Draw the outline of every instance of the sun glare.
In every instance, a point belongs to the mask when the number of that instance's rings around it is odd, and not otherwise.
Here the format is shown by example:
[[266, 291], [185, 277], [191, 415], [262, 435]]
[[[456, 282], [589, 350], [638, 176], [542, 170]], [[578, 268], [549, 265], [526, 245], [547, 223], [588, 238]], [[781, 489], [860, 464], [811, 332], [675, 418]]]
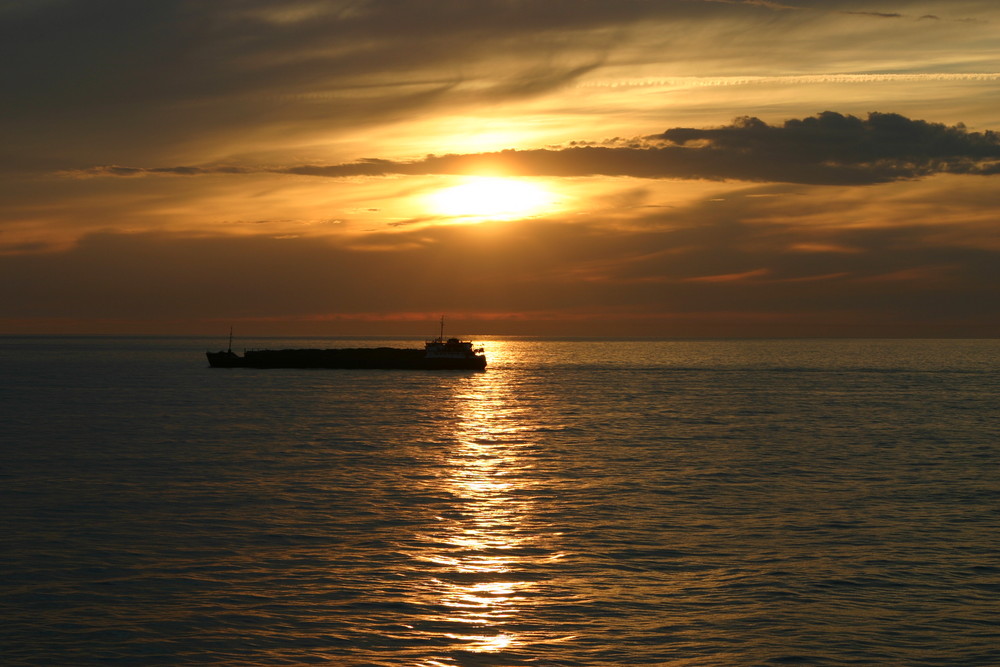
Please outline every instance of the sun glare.
[[553, 194], [539, 185], [522, 180], [494, 177], [475, 177], [459, 185], [441, 189], [428, 196], [428, 207], [433, 213], [444, 216], [461, 218], [465, 221], [508, 220], [541, 214], [548, 207], [554, 203], [555, 198]]

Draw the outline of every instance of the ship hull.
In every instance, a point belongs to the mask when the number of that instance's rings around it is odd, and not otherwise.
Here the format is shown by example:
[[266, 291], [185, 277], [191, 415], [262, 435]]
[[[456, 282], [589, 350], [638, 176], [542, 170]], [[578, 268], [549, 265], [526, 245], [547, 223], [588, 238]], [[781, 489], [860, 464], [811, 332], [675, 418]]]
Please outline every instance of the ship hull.
[[482, 354], [458, 358], [450, 357], [427, 358], [424, 349], [376, 348], [315, 349], [249, 350], [242, 356], [227, 351], [205, 353], [210, 366], [221, 368], [299, 368], [344, 369], [461, 370], [486, 370], [486, 359]]

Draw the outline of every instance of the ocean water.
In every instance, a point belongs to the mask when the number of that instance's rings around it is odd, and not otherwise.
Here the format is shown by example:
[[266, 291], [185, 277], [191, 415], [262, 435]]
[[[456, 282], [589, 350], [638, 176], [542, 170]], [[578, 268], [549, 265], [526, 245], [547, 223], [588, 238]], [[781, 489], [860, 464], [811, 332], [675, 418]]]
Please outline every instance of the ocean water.
[[[0, 659], [2, 665], [366, 665], [370, 666], [823, 665], [999, 665], [1000, 656], [1000, 340], [611, 341], [481, 338], [491, 363], [487, 372], [209, 369], [203, 352], [220, 344], [196, 338], [7, 337], [0, 338]], [[400, 340], [248, 341], [252, 347], [408, 345]]]

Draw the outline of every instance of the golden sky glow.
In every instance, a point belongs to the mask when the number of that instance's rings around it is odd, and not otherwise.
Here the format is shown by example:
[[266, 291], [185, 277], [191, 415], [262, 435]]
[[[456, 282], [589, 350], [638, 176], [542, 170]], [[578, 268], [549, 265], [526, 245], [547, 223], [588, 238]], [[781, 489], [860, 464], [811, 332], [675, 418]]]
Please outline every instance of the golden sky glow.
[[460, 331], [503, 334], [710, 336], [856, 335], [995, 336], [1000, 322], [997, 238], [1000, 166], [1000, 5], [981, 1], [740, 0], [483, 2], [297, 0], [230, 3], [13, 0], [0, 9], [6, 136], [0, 156], [0, 332], [219, 332], [235, 320], [256, 334], [426, 333], [443, 311]]

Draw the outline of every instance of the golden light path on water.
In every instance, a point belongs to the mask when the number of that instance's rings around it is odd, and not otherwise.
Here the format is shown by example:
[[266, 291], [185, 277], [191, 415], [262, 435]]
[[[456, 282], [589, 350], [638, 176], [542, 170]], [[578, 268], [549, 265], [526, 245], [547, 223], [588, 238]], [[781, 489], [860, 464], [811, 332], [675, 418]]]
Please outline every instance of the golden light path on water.
[[[449, 516], [437, 516], [440, 528], [427, 538], [428, 549], [415, 557], [438, 567], [424, 594], [445, 611], [438, 627], [451, 629], [442, 633], [462, 652], [495, 653], [522, 648], [528, 639], [511, 627], [525, 624], [522, 617], [534, 603], [529, 598], [540, 583], [525, 576], [525, 570], [561, 559], [565, 554], [550, 549], [547, 537], [531, 519], [536, 501], [531, 487], [539, 484], [529, 452], [535, 445], [523, 415], [527, 408], [517, 406], [502, 372], [491, 371], [472, 375], [456, 387], [450, 450], [442, 456], [447, 475], [440, 490], [454, 498], [458, 511]], [[434, 659], [421, 663], [430, 667], [442, 667], [455, 664]]]

